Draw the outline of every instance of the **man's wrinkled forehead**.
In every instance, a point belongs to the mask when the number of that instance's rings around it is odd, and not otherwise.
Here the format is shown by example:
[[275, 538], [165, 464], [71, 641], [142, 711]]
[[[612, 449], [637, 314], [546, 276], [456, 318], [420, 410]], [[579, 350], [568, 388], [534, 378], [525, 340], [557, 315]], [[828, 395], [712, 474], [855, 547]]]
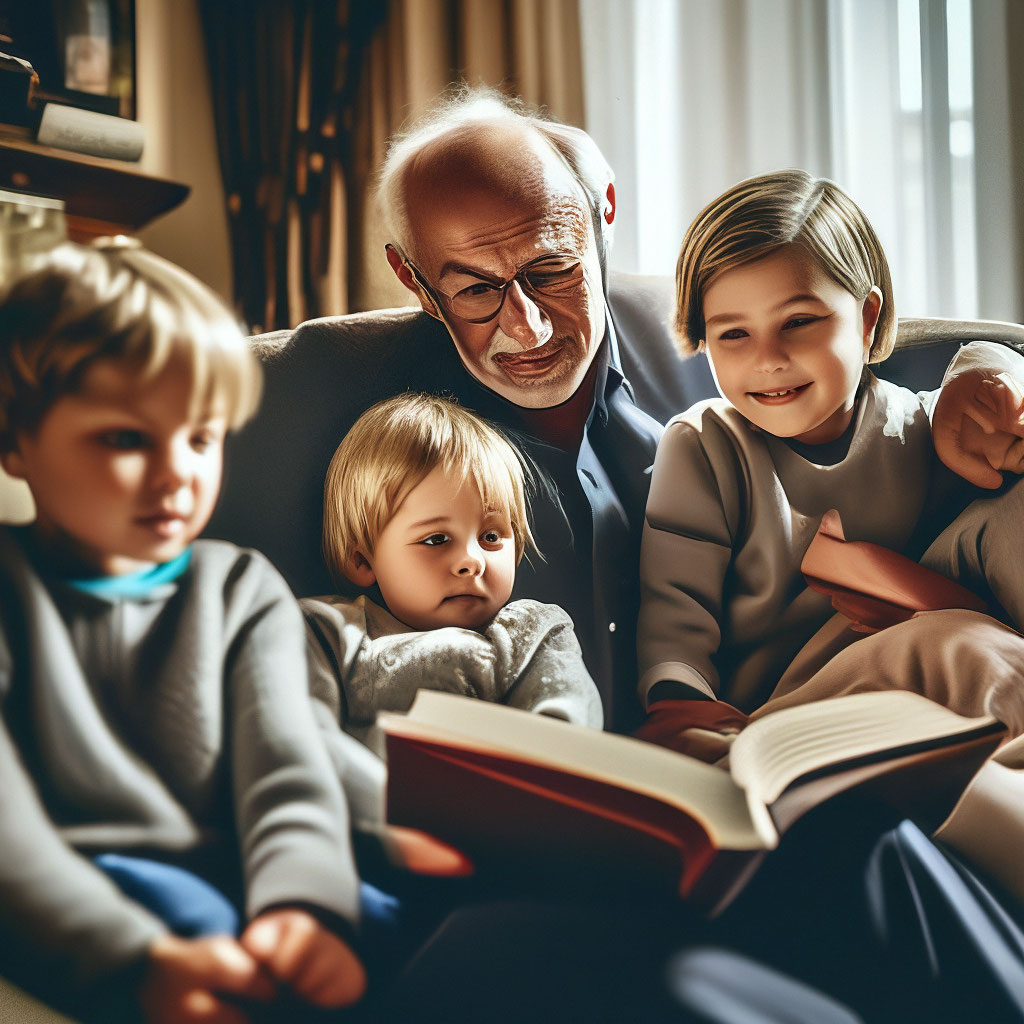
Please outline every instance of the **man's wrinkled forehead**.
[[[531, 128], [502, 125], [478, 125], [433, 141], [411, 159], [404, 173], [406, 209], [411, 230], [410, 249], [435, 251], [447, 241], [463, 242], [469, 246], [499, 245], [522, 231], [535, 233], [538, 248], [581, 250], [586, 243], [590, 215], [584, 190], [564, 160], [540, 133]], [[455, 237], [443, 240], [437, 234], [449, 235]]]

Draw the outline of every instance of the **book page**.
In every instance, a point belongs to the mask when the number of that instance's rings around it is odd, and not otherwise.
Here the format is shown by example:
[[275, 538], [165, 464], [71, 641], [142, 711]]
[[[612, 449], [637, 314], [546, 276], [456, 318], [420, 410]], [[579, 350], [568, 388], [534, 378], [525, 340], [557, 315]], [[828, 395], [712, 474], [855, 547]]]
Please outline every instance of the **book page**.
[[915, 693], [904, 691], [882, 691], [854, 694], [785, 709], [758, 720], [747, 727], [734, 742], [730, 752], [730, 771], [737, 784], [746, 790], [752, 806], [762, 808], [773, 803], [792, 782], [811, 771], [862, 756], [956, 736], [994, 724], [993, 717], [966, 718]]
[[379, 714], [378, 723], [386, 732], [408, 737], [438, 740], [455, 747], [512, 756], [521, 761], [553, 768], [639, 792], [688, 811], [708, 832], [716, 846], [724, 849], [753, 850], [765, 846], [750, 819], [745, 797], [728, 772], [695, 759], [640, 740], [570, 724], [557, 719], [457, 695], [421, 689], [407, 715]]

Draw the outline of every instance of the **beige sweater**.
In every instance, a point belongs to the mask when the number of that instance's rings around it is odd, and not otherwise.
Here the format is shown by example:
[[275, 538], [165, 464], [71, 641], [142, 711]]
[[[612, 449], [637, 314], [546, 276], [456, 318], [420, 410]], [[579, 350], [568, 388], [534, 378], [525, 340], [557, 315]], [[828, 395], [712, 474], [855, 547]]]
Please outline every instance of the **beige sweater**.
[[638, 638], [641, 698], [659, 681], [669, 680], [751, 712], [764, 702], [797, 652], [833, 612], [828, 598], [807, 588], [799, 565], [825, 511], [838, 508], [848, 540], [868, 540], [898, 550], [904, 548], [922, 515], [936, 463], [928, 419], [937, 391], [918, 395], [868, 374], [859, 396], [849, 451], [839, 463], [820, 467], [798, 454], [782, 440], [753, 427], [723, 399], [707, 400], [669, 422], [657, 453], [640, 556], [642, 597]]

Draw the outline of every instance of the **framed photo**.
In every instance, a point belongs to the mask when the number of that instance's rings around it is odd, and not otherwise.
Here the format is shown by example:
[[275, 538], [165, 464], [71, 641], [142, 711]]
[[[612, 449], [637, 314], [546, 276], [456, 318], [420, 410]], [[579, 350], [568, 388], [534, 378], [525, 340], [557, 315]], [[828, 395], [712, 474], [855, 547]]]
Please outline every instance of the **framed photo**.
[[45, 98], [70, 105], [133, 119], [135, 115], [135, 0], [0, 0], [0, 50], [30, 61], [39, 77], [39, 91]]

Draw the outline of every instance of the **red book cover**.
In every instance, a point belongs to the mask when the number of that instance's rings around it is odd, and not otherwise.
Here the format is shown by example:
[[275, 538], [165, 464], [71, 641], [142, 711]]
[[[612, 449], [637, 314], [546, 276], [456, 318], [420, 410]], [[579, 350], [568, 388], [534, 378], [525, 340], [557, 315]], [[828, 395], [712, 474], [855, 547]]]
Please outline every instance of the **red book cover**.
[[851, 619], [851, 628], [861, 632], [874, 632], [908, 619], [918, 611], [961, 608], [983, 612], [988, 610], [984, 601], [962, 585], [896, 552], [874, 543], [846, 540], [839, 512], [831, 509], [825, 515], [802, 561], [801, 568], [809, 587], [829, 597], [835, 609]]

